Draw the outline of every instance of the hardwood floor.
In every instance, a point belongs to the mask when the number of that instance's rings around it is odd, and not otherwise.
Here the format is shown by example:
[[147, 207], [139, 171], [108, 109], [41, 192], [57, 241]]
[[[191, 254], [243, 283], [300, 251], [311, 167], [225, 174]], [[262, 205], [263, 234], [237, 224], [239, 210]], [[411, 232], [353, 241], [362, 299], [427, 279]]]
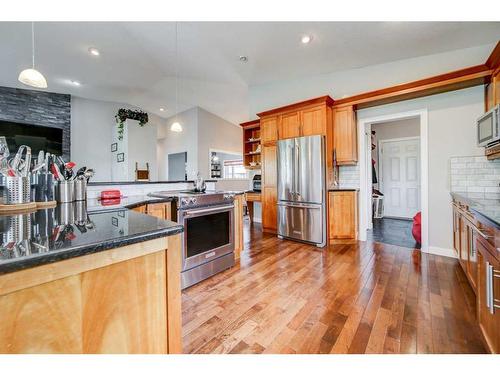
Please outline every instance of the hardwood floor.
[[255, 223], [253, 227], [245, 226], [245, 245], [240, 264], [183, 292], [183, 349], [185, 353], [486, 353], [475, 318], [474, 295], [457, 261], [449, 258], [423, 254], [419, 251], [391, 245], [369, 242], [350, 245], [333, 245], [322, 251], [312, 246], [278, 239], [274, 236], [262, 234]]

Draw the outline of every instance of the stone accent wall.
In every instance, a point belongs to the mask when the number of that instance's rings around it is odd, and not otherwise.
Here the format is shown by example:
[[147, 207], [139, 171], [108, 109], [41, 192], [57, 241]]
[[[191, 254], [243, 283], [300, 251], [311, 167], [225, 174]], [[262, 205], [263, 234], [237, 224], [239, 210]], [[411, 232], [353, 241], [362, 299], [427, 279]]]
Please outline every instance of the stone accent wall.
[[66, 160], [70, 160], [70, 137], [71, 115], [71, 99], [70, 95], [31, 90], [4, 87], [0, 87], [0, 120], [58, 128], [63, 130], [63, 156]]
[[500, 199], [500, 158], [489, 162], [485, 156], [471, 156], [469, 157], [454, 157], [450, 158], [450, 184], [452, 192], [461, 192], [466, 193], [470, 198], [487, 199]]

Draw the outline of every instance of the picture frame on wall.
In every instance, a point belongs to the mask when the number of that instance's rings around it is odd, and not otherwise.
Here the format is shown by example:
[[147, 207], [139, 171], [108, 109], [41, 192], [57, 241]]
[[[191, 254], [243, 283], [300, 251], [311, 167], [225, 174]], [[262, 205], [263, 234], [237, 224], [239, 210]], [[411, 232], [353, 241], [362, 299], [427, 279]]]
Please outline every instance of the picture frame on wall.
[[111, 146], [111, 152], [116, 152], [118, 147], [117, 148], [117, 143], [112, 143]]
[[117, 156], [117, 162], [124, 162], [124, 153], [118, 153]]

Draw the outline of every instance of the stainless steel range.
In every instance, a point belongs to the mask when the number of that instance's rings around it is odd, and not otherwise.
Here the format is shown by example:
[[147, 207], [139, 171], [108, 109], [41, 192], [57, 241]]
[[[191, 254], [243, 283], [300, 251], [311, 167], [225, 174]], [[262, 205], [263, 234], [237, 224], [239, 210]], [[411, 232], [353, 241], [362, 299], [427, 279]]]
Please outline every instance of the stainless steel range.
[[234, 195], [222, 192], [183, 192], [179, 193], [167, 192], [150, 193], [151, 196], [162, 197], [176, 195], [176, 218], [171, 218], [184, 225], [183, 242], [182, 250], [183, 260], [181, 276], [181, 284], [183, 289], [193, 285], [234, 265], [235, 261], [234, 256]]

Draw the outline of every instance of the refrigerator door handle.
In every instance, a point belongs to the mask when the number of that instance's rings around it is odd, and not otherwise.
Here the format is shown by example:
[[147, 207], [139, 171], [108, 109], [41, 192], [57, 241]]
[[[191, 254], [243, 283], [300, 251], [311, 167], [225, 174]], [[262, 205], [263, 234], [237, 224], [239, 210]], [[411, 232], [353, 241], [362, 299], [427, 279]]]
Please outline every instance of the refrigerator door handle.
[[299, 187], [298, 170], [299, 162], [300, 155], [299, 154], [299, 148], [297, 139], [294, 139], [294, 144], [295, 142], [294, 149], [294, 157], [295, 161], [294, 162], [294, 199], [298, 199], [297, 198]]
[[322, 205], [303, 204], [297, 203], [296, 204], [287, 202], [286, 203], [282, 202], [278, 202], [277, 204], [278, 206], [287, 207], [299, 208], [310, 209], [321, 209], [322, 207]]

